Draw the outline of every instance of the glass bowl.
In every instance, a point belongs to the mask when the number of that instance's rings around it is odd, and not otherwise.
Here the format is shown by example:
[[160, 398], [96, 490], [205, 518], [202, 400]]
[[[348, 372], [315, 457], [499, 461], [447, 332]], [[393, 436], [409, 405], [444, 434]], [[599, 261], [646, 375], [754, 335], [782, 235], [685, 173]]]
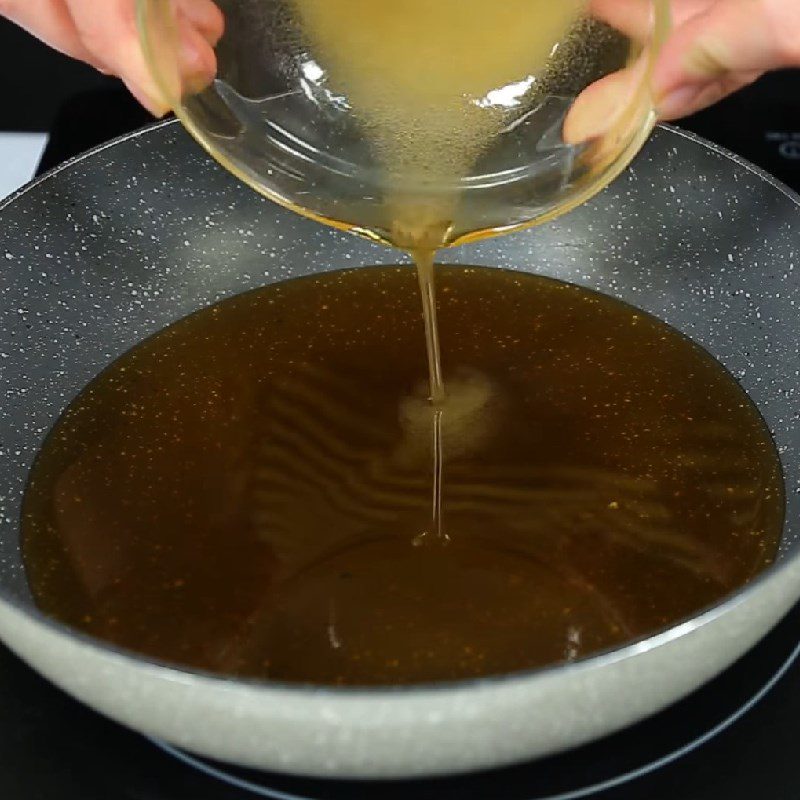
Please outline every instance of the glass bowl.
[[570, 210], [606, 186], [627, 165], [647, 137], [655, 121], [649, 82], [653, 61], [668, 28], [668, 0], [504, 0], [495, 4], [466, 0], [216, 0], [225, 18], [225, 32], [215, 48], [215, 75], [200, 81], [181, 72], [181, 15], [192, 0], [136, 0], [144, 52], [161, 94], [194, 137], [224, 166], [260, 193], [311, 218], [391, 244], [413, 248], [421, 226], [429, 233], [431, 247], [461, 243], [544, 221]]

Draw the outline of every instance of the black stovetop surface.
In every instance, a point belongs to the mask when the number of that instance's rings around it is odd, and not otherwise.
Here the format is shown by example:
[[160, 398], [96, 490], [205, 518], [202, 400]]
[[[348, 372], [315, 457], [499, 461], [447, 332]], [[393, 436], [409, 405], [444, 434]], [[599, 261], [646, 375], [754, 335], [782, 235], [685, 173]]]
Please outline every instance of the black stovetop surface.
[[[320, 800], [547, 800], [588, 797], [594, 800], [796, 800], [800, 795], [800, 775], [796, 752], [800, 721], [800, 663], [794, 662], [800, 630], [800, 606], [754, 650], [716, 680], [672, 708], [628, 730], [578, 750], [531, 764], [450, 779], [390, 784], [346, 782], [336, 783], [242, 773], [235, 776], [241, 781], [265, 785], [289, 798], [314, 798]], [[183, 763], [152, 742], [90, 711], [44, 681], [0, 646], [0, 798], [6, 800], [252, 800], [258, 794], [230, 786]], [[591, 787], [607, 782], [611, 789], [590, 792]]]
[[[793, 662], [800, 639], [800, 606], [774, 632], [733, 668], [685, 701], [634, 728], [584, 748], [557, 757], [504, 770], [439, 781], [385, 784], [332, 783], [241, 773], [233, 776], [240, 784], [267, 785], [287, 798], [386, 800], [407, 797], [417, 800], [547, 800], [590, 797], [600, 800], [799, 800], [800, 772], [794, 747], [800, 733], [800, 664]], [[0, 645], [0, 800], [247, 800], [258, 795], [244, 788], [235, 788], [192, 767], [148, 741], [85, 708], [45, 682]], [[800, 191], [800, 70], [771, 76], [749, 91], [685, 122], [685, 126], [747, 157]], [[106, 140], [144, 125], [149, 119], [121, 90], [107, 87], [77, 97], [65, 105], [56, 120], [40, 171]], [[599, 784], [610, 788], [592, 791]]]

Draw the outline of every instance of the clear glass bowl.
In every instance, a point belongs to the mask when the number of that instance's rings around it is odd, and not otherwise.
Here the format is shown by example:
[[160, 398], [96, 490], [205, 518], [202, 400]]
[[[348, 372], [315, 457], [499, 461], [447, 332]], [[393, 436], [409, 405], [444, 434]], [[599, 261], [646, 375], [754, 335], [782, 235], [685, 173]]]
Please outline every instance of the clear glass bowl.
[[225, 33], [215, 48], [216, 78], [200, 83], [181, 74], [179, 13], [173, 0], [136, 0], [145, 55], [162, 94], [191, 133], [223, 165], [262, 194], [307, 216], [387, 243], [406, 246], [401, 206], [429, 216], [438, 232], [432, 246], [459, 243], [540, 222], [572, 209], [608, 184], [632, 160], [656, 120], [648, 84], [652, 63], [669, 26], [668, 0], [371, 0], [216, 0], [225, 18]]

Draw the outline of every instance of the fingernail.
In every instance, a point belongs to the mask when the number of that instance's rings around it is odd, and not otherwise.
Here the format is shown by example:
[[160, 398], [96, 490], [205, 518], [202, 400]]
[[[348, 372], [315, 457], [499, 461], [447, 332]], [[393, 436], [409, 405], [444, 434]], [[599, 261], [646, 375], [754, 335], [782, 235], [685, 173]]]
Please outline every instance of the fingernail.
[[661, 97], [656, 103], [656, 108], [658, 115], [661, 120], [671, 120], [679, 118], [685, 115], [695, 104], [704, 87], [694, 86], [683, 86], [668, 93]]
[[183, 91], [184, 95], [198, 94], [208, 87], [214, 77], [207, 64], [201, 46], [208, 46], [195, 30], [184, 28], [181, 32], [179, 50], [180, 71]]
[[147, 95], [142, 95], [137, 97], [140, 103], [155, 117], [159, 119], [163, 118], [170, 112], [171, 107], [159, 100], [153, 98]]
[[168, 105], [161, 100], [155, 97], [150, 93], [131, 83], [126, 81], [127, 87], [136, 100], [148, 111], [155, 117], [160, 119], [167, 115], [171, 109]]
[[166, 116], [171, 110], [170, 106], [166, 104], [162, 101], [149, 96], [147, 96], [142, 100], [140, 101], [149, 112], [156, 118], [160, 119]]

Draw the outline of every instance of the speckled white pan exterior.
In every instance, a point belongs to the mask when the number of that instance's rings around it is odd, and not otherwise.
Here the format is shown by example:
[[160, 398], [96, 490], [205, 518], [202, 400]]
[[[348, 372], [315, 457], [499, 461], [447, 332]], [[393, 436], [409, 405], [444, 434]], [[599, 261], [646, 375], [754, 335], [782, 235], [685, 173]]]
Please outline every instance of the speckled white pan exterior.
[[392, 252], [316, 225], [263, 201], [211, 163], [175, 124], [160, 125], [79, 159], [24, 190], [0, 209], [0, 519], [0, 638], [34, 667], [71, 694], [122, 723], [195, 752], [244, 765], [324, 776], [412, 776], [448, 773], [509, 763], [571, 747], [643, 718], [691, 691], [736, 659], [768, 631], [800, 596], [800, 458], [800, 407], [796, 394], [800, 377], [800, 207], [796, 197], [744, 163], [675, 131], [659, 130], [631, 170], [598, 199], [559, 222], [543, 228], [447, 252], [442, 260], [539, 272], [604, 291], [648, 310], [695, 338], [727, 366], [756, 400], [773, 432], [783, 460], [788, 497], [787, 523], [778, 564], [724, 603], [685, 623], [628, 647], [566, 666], [484, 681], [395, 690], [319, 690], [264, 683], [225, 680], [155, 664], [97, 643], [43, 618], [32, 605], [19, 552], [19, 508], [27, 472], [46, 431], [69, 400], [108, 362], [144, 337], [204, 305], [261, 284], [322, 270], [397, 261]]

